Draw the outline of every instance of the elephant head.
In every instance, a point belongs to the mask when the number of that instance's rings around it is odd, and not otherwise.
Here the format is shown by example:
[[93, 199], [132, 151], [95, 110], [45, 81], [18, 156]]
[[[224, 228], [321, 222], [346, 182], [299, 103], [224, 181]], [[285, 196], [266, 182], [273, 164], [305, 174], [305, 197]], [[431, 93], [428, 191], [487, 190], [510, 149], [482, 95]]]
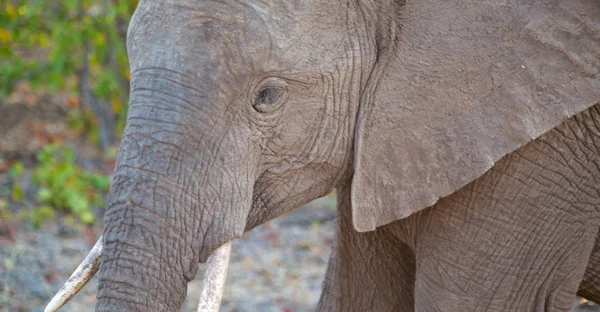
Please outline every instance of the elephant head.
[[347, 7], [322, 1], [300, 1], [272, 4], [232, 1], [141, 1], [130, 24], [127, 43], [131, 69], [131, 90], [127, 124], [121, 145], [105, 217], [104, 243], [97, 307], [97, 311], [130, 310], [177, 310], [184, 300], [187, 283], [195, 276], [198, 262], [204, 262], [214, 249], [262, 223], [331, 191], [340, 180], [345, 178], [352, 162], [352, 142], [355, 120], [362, 92], [375, 79], [373, 70], [378, 59], [378, 51], [388, 47], [360, 40], [389, 37], [391, 41], [395, 30], [386, 27], [385, 32], [368, 30], [373, 22], [359, 17], [360, 7]]
[[[491, 1], [407, 2], [397, 0], [375, 1], [240, 1], [142, 0], [131, 22], [127, 42], [131, 70], [130, 107], [106, 211], [97, 311], [128, 311], [178, 310], [184, 300], [187, 282], [195, 277], [198, 262], [205, 261], [213, 250], [258, 225], [325, 194], [351, 178], [353, 224], [357, 231], [368, 231], [426, 208], [486, 172], [499, 158], [555, 126], [564, 119], [596, 103], [599, 97], [600, 81], [590, 78], [597, 59], [582, 58], [577, 62], [563, 56], [596, 49], [583, 29], [571, 36], [581, 51], [568, 51], [574, 45], [548, 48], [548, 43], [570, 29], [568, 10], [554, 12], [549, 4], [530, 15], [523, 4], [510, 6]], [[593, 1], [580, 1], [581, 7], [594, 7]], [[552, 23], [553, 19], [564, 17], [565, 23]], [[568, 6], [557, 0], [555, 6]]]

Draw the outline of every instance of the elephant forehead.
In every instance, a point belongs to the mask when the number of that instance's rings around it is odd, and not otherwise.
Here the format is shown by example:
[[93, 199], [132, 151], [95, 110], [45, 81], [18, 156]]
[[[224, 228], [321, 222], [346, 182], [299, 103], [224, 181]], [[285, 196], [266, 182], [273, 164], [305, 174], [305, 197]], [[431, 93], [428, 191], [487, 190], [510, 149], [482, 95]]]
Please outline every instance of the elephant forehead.
[[241, 51], [258, 54], [259, 48], [264, 46], [264, 42], [269, 42], [269, 35], [260, 29], [261, 20], [247, 10], [242, 10], [238, 7], [221, 4], [208, 5], [200, 3], [191, 4], [186, 1], [179, 3], [173, 3], [165, 1], [146, 1], [139, 5], [132, 19], [128, 33], [128, 48], [133, 67], [137, 66], [136, 61], [144, 62], [151, 58], [156, 58], [166, 63], [174, 63], [192, 66], [214, 63], [226, 59], [231, 63], [233, 51]]
[[[128, 43], [132, 69], [145, 65], [140, 62], [146, 62], [150, 53], [162, 63], [179, 68], [193, 66], [197, 72], [213, 71], [221, 73], [228, 71], [234, 73], [254, 69], [261, 72], [284, 69], [290, 69], [290, 64], [305, 68], [306, 64], [314, 64], [317, 59], [320, 65], [325, 58], [337, 58], [351, 47], [349, 43], [344, 44], [346, 37], [341, 35], [346, 29], [346, 21], [337, 20], [340, 8], [318, 5], [312, 1], [298, 1], [293, 4], [244, 1], [164, 1], [148, 1], [141, 2], [130, 24]], [[338, 13], [333, 15], [336, 8]]]

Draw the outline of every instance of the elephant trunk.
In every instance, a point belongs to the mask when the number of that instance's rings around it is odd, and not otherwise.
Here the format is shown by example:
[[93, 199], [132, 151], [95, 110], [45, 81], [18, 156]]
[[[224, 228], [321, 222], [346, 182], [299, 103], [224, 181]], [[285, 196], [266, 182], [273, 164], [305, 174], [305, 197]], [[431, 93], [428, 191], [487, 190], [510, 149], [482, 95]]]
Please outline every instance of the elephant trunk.
[[167, 256], [155, 253], [161, 249], [147, 250], [154, 246], [131, 246], [121, 243], [111, 243], [107, 247], [101, 268], [101, 273], [96, 311], [179, 311], [185, 297], [188, 280], [178, 266], [173, 264], [174, 260], [169, 260]]
[[172, 311], [179, 310], [185, 298], [188, 282], [195, 277], [198, 260], [198, 239], [203, 239], [182, 232], [183, 225], [178, 226], [175, 224], [187, 222], [170, 213], [180, 210], [181, 200], [165, 193], [177, 193], [172, 189], [161, 190], [157, 185], [159, 178], [153, 179], [146, 177], [128, 181], [128, 187], [116, 182], [117, 190], [112, 192], [109, 210], [105, 218], [104, 244], [96, 311]]
[[132, 91], [127, 123], [109, 196], [105, 222], [97, 311], [178, 311], [184, 301], [187, 289], [187, 283], [195, 277], [198, 262], [204, 261], [214, 249], [240, 235], [243, 227], [239, 228], [227, 223], [232, 206], [239, 202], [242, 191], [232, 192], [235, 174], [230, 172], [234, 167], [213, 151], [226, 142], [225, 133], [212, 133], [206, 129], [219, 129], [212, 123], [219, 122], [219, 114], [213, 110], [208, 113], [203, 106], [193, 107], [189, 103], [203, 101], [200, 97], [185, 96], [188, 91], [174, 79], [161, 79], [160, 72], [151, 72], [144, 78], [141, 74], [132, 79]]

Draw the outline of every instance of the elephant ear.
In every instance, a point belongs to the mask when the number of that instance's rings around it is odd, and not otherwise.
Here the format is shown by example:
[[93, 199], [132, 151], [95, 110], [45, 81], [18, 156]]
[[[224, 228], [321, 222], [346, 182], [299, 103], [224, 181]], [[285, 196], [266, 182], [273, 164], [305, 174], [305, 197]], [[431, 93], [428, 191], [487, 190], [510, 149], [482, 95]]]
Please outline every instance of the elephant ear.
[[446, 1], [427, 0], [423, 1], [407, 1], [398, 19], [399, 29], [394, 52], [383, 53], [376, 66], [382, 67], [379, 76], [366, 87], [356, 123], [354, 172], [352, 188], [353, 223], [357, 231], [364, 232], [408, 216], [436, 203], [440, 198], [451, 194], [488, 171], [500, 158], [555, 127], [566, 119], [600, 102], [600, 7], [595, 0], [514, 1], [462, 0]]

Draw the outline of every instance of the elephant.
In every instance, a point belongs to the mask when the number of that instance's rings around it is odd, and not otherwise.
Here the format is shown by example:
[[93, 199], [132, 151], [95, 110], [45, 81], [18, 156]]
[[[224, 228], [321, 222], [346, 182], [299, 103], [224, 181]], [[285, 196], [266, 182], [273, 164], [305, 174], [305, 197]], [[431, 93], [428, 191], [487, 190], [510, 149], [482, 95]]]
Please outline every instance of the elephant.
[[214, 250], [259, 225], [337, 189], [336, 235], [317, 311], [569, 311], [576, 293], [592, 300], [600, 300], [600, 5], [594, 0], [422, 0], [305, 0], [287, 1], [223, 0], [141, 0], [129, 25], [127, 41], [131, 76], [128, 114], [105, 214], [96, 311], [178, 311], [185, 297], [187, 284]]

